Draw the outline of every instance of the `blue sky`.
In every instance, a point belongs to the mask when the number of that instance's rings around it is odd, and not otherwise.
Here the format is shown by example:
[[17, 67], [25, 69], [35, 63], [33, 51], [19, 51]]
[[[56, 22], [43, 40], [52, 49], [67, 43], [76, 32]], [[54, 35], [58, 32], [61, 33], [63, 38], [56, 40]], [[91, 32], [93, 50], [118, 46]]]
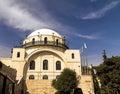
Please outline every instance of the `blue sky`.
[[101, 63], [102, 63], [102, 53], [103, 49], [105, 49], [108, 57], [113, 56], [120, 55], [120, 4], [120, 0], [0, 0], [0, 56], [9, 56], [11, 48], [15, 46], [20, 44], [25, 37], [32, 32], [38, 29], [45, 28], [53, 29], [62, 35], [65, 36], [68, 42], [68, 45], [70, 49], [79, 49], [82, 47], [83, 43], [87, 43], [87, 47], [86, 51], [89, 63], [90, 64], [97, 65]]

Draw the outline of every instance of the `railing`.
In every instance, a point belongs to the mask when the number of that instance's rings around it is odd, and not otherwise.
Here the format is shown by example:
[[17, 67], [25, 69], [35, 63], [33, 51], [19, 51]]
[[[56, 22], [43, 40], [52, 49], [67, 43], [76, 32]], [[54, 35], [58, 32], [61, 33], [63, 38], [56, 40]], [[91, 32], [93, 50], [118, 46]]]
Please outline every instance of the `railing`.
[[23, 44], [23, 47], [27, 47], [41, 45], [45, 45], [48, 46], [46, 45], [50, 46], [48, 45], [61, 47], [67, 49], [68, 49], [67, 45], [64, 43], [57, 42], [53, 41], [33, 41], [31, 42], [30, 42]]

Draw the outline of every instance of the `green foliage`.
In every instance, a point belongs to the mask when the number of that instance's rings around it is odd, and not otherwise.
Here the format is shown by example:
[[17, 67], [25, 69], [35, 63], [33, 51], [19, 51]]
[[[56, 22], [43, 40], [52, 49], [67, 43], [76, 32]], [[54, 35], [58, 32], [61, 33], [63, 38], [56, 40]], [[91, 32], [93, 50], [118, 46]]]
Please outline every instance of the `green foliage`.
[[52, 86], [57, 90], [56, 94], [71, 94], [69, 93], [73, 91], [73, 89], [75, 89], [78, 85], [79, 81], [76, 76], [76, 72], [67, 68], [65, 69], [64, 69], [62, 73], [61, 73], [59, 77], [58, 76], [56, 80], [55, 78], [52, 82]]
[[101, 82], [101, 94], [120, 94], [120, 57], [116, 56], [118, 57], [112, 57], [105, 60], [103, 64], [99, 65], [96, 69], [97, 71], [97, 75], [99, 78]]

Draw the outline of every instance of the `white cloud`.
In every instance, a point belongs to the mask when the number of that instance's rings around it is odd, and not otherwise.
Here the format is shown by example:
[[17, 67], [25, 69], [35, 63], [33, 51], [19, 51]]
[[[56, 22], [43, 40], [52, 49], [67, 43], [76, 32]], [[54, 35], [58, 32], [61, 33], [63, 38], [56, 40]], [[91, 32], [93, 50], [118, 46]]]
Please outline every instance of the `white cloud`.
[[98, 36], [96, 35], [91, 35], [87, 34], [87, 35], [75, 32], [73, 33], [72, 31], [72, 35], [74, 35], [81, 38], [90, 39], [88, 40], [98, 39]]
[[1, 46], [0, 44], [0, 57], [10, 57], [11, 52], [11, 48], [5, 46]]
[[36, 30], [42, 28], [47, 28], [56, 29], [60, 32], [63, 33], [67, 32], [65, 33], [69, 34], [83, 38], [90, 39], [96, 39], [96, 37], [91, 35], [85, 35], [78, 33], [80, 34], [74, 34], [76, 33], [71, 31], [71, 27], [67, 26], [62, 24], [56, 20], [54, 18], [52, 15], [50, 15], [49, 11], [46, 10], [44, 6], [40, 3], [39, 7], [41, 11], [35, 10], [38, 12], [39, 16], [35, 16], [33, 12], [28, 11], [28, 8], [30, 8], [30, 5], [27, 6], [24, 2], [24, 4], [22, 3], [18, 3], [17, 0], [0, 0], [0, 21], [1, 21], [9, 26], [13, 27], [14, 28], [20, 29], [22, 31], [30, 30], [31, 31]]
[[77, 36], [82, 38], [91, 39], [89, 40], [96, 39], [97, 39], [97, 37], [92, 35], [86, 35], [78, 34]]
[[[59, 23], [58, 23], [53, 19], [52, 18], [48, 13], [47, 15], [47, 11], [40, 11], [40, 14], [45, 14], [40, 18], [38, 18], [32, 15], [33, 14], [29, 12], [25, 6], [24, 7], [18, 3], [17, 2], [16, 0], [0, 0], [0, 21], [4, 21], [2, 22], [4, 23], [15, 28], [20, 29], [23, 31], [28, 30], [35, 30], [42, 27], [54, 27], [55, 24], [59, 26]], [[49, 23], [48, 21], [49, 18]]]
[[88, 13], [88, 14], [80, 18], [85, 19], [95, 19], [103, 17], [107, 12], [117, 6], [120, 2], [120, 1], [112, 1], [112, 2], [105, 6], [101, 9], [97, 11]]

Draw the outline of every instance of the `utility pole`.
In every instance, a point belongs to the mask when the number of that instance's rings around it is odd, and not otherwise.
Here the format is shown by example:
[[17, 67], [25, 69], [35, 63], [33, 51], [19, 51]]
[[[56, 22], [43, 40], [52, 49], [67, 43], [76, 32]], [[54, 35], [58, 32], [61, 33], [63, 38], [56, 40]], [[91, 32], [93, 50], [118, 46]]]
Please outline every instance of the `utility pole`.
[[103, 60], [105, 61], [107, 59], [106, 50], [103, 50], [103, 54], [102, 52], [103, 56]]

